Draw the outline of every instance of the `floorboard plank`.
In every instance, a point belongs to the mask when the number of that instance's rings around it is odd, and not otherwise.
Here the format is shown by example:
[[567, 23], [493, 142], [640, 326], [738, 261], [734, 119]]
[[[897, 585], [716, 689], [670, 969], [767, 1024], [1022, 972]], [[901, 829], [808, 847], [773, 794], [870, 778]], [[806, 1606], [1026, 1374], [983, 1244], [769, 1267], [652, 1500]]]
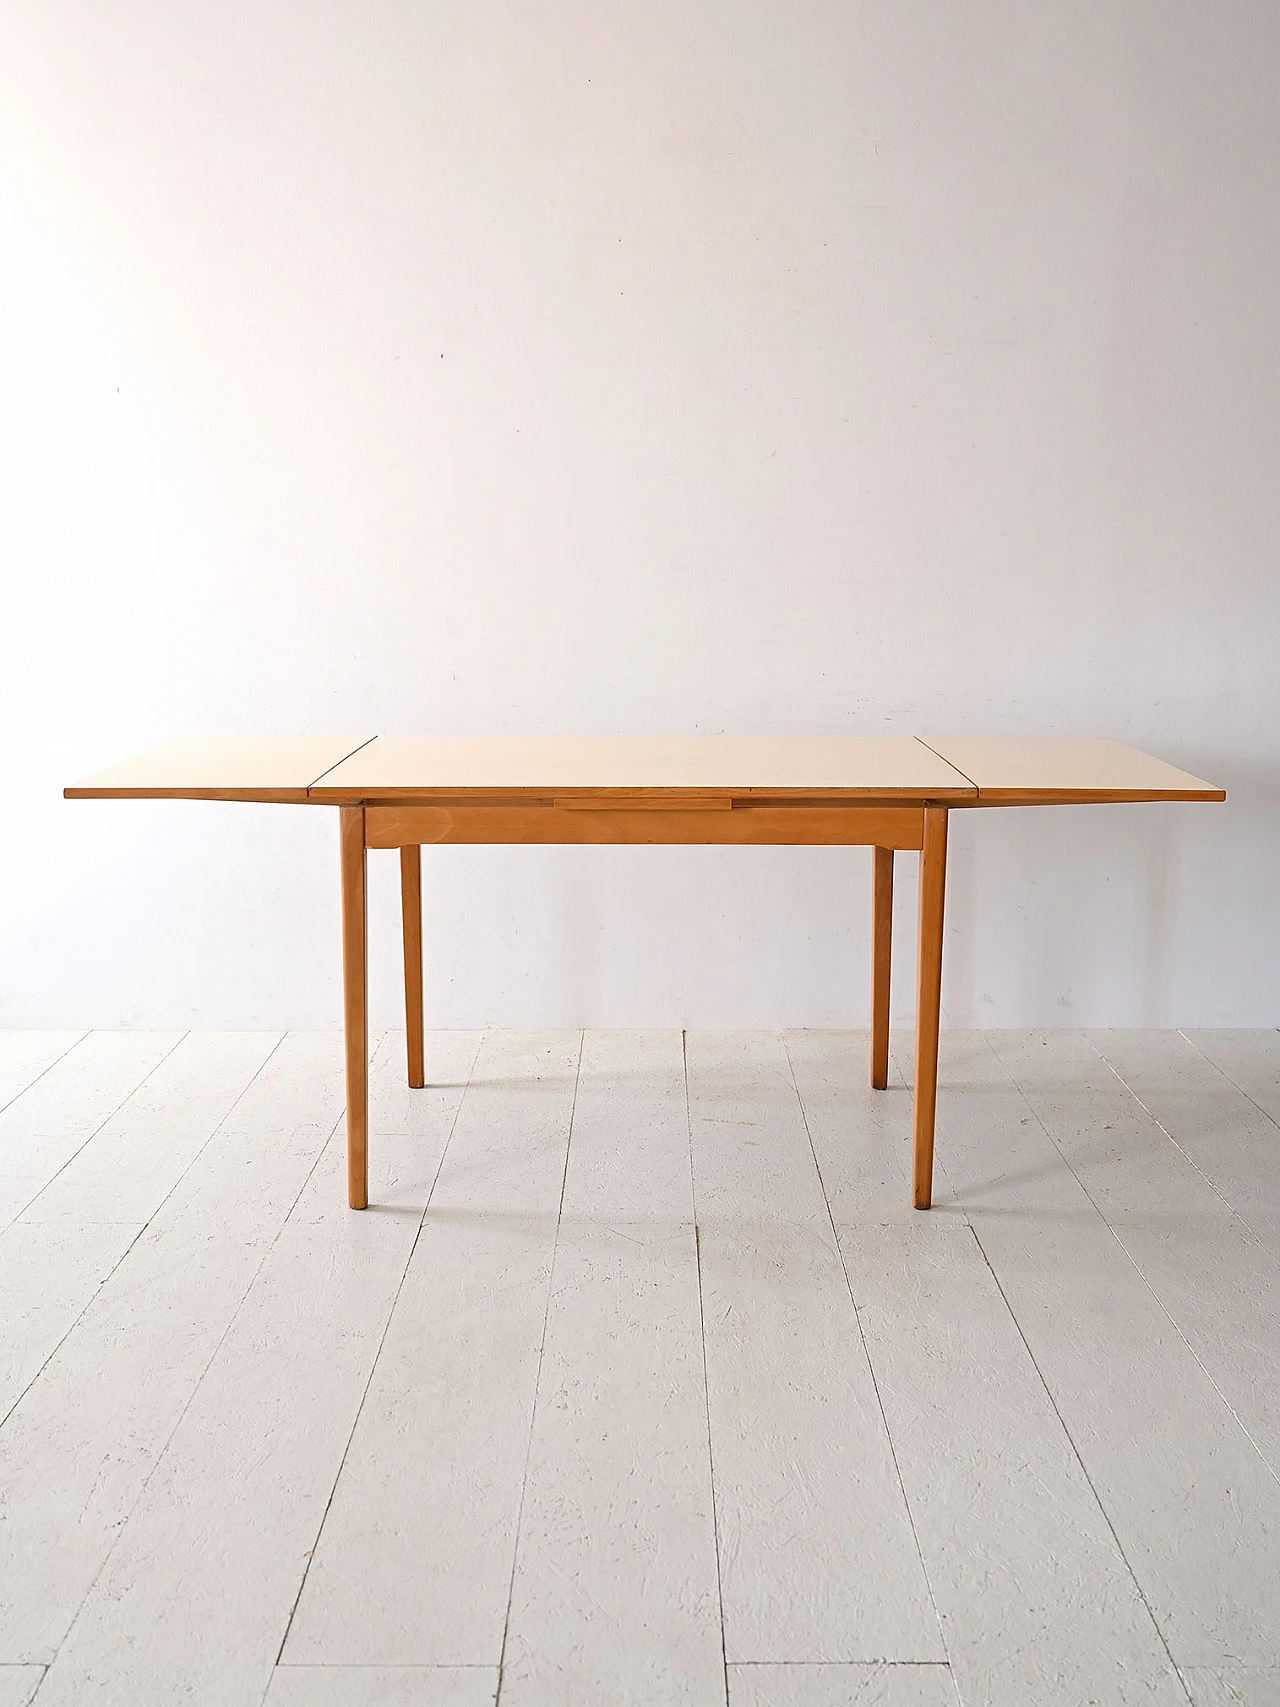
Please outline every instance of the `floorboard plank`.
[[498, 1665], [502, 1644], [581, 1045], [578, 1033], [487, 1034], [386, 1336], [386, 1340], [281, 1657], [289, 1664], [379, 1666]]
[[443, 1152], [459, 1091], [436, 1104], [440, 1124], [426, 1136], [381, 1134], [373, 1149], [371, 1185], [382, 1195], [383, 1210], [357, 1214], [346, 1207], [342, 1134], [330, 1142], [251, 1286], [41, 1686], [42, 1707], [119, 1700], [136, 1707], [159, 1707], [188, 1698], [208, 1707], [242, 1707], [265, 1693], [420, 1223], [425, 1191], [386, 1194], [388, 1170], [428, 1181], [434, 1169], [420, 1166], [422, 1151]]
[[[279, 1033], [189, 1034], [167, 1053], [126, 1101], [82, 1143], [49, 1184], [39, 1184], [18, 1218], [0, 1230], [0, 1294], [7, 1306], [0, 1320], [0, 1423], [79, 1317], [279, 1041]], [[130, 1046], [125, 1053], [132, 1064], [137, 1054]], [[37, 1224], [54, 1222], [47, 1234]]]
[[[342, 1106], [343, 1057], [340, 1033], [290, 1034], [273, 1054], [143, 1234], [70, 1332], [0, 1431], [0, 1659], [50, 1662], [193, 1392], [331, 1133]], [[68, 1236], [67, 1223], [35, 1225], [32, 1233], [48, 1241]], [[381, 1076], [375, 1061], [374, 1102]]]
[[494, 1707], [498, 1688], [498, 1667], [334, 1667], [281, 1665], [275, 1668], [263, 1707]]
[[1275, 1707], [1280, 1701], [1280, 1668], [1259, 1668], [1226, 1667], [1212, 1670], [1189, 1669], [1185, 1676], [1193, 1707]]
[[197, 1154], [228, 1115], [283, 1038], [280, 1032], [189, 1033], [172, 1049], [133, 1094], [92, 1135], [42, 1191], [23, 1210], [21, 1220], [148, 1221]]
[[[992, 1034], [995, 1051], [1041, 1123], [1274, 1472], [1280, 1477], [1280, 1261], [1244, 1224], [1206, 1178], [1139, 1103], [1085, 1035], [1073, 1031], [1041, 1034]], [[1136, 1050], [1126, 1045], [1117, 1050], [1132, 1064]], [[1224, 1085], [1224, 1111], [1237, 1094]]]
[[0, 1233], [0, 1393], [0, 1425], [91, 1302], [143, 1229], [141, 1224], [61, 1222], [51, 1226], [14, 1221]]
[[941, 1639], [782, 1039], [779, 1035], [690, 1033], [686, 1043], [714, 1480], [727, 1660], [732, 1662], [942, 1660]]
[[911, 1100], [904, 1086], [877, 1093], [866, 1086], [864, 1042], [842, 1033], [791, 1032], [788, 1046], [961, 1698], [988, 1707], [1057, 1707], [1061, 1703], [1185, 1703], [1179, 1681], [1141, 1596], [972, 1232], [939, 1178], [934, 1210], [925, 1216], [909, 1208]]
[[0, 1426], [0, 1707], [199, 1704], [207, 1707], [495, 1707], [577, 1707], [585, 1701], [716, 1707], [729, 1707], [1137, 1707], [1280, 1707], [1280, 1477], [1280, 1342], [1279, 1033], [944, 1037], [934, 1212], [908, 1210], [910, 1092], [865, 1090], [865, 1038], [826, 1033], [725, 1037], [688, 1039], [689, 1133], [679, 1034], [600, 1033], [577, 1036], [500, 1035], [464, 1038], [428, 1038], [427, 1091], [406, 1088], [401, 1035], [384, 1037], [371, 1069], [371, 1211], [343, 1208], [341, 1036], [271, 1038], [117, 1034], [0, 1042], [0, 1082], [19, 1086], [0, 1122], [0, 1392], [26, 1387]]
[[0, 1707], [28, 1707], [44, 1675], [43, 1666], [12, 1665], [0, 1664]]
[[[1089, 1040], [1128, 1088], [1244, 1222], [1280, 1260], [1280, 1124], [1196, 1046], [1176, 1032], [1089, 1032]], [[1257, 1082], [1270, 1071], [1269, 1050], [1259, 1049], [1253, 1058], [1263, 1064], [1243, 1073], [1265, 1097], [1265, 1087]], [[1247, 1068], [1250, 1052], [1238, 1048], [1233, 1052], [1236, 1069]], [[1277, 1034], [1264, 1032], [1260, 1040], [1265, 1043]]]
[[966, 1213], [1177, 1665], [1268, 1664], [1280, 1655], [1280, 1487], [1013, 1083], [1007, 1081], [985, 1036], [952, 1034], [943, 1044], [948, 1111], [939, 1149], [955, 1200]]
[[50, 1030], [0, 1029], [0, 1112], [89, 1034], [76, 1030]]
[[725, 1689], [682, 1044], [680, 1033], [588, 1033], [584, 1044], [516, 1562], [501, 1695], [503, 1707], [526, 1707], [596, 1701], [627, 1707], [723, 1707]]
[[1275, 1122], [1280, 1125], [1280, 1031], [1274, 1028], [1260, 1029], [1239, 1029], [1226, 1030], [1190, 1029], [1181, 1034]]
[[104, 1122], [123, 1106], [182, 1039], [183, 1032], [91, 1032], [33, 1081], [0, 1112], [0, 1227], [15, 1219]]
[[942, 1664], [818, 1664], [729, 1665], [729, 1707], [957, 1707], [957, 1698], [948, 1667]]

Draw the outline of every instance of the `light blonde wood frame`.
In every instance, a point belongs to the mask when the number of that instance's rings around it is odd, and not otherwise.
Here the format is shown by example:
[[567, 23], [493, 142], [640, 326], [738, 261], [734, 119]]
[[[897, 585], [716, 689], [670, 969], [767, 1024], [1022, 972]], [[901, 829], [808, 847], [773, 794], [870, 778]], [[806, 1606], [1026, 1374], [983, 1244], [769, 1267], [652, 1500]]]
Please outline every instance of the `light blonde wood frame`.
[[346, 805], [340, 809], [340, 854], [342, 889], [342, 924], [347, 1148], [349, 1205], [357, 1210], [367, 1207], [368, 1047], [367, 918], [367, 862], [364, 807]]
[[726, 798], [714, 805], [702, 796], [690, 800], [598, 801], [569, 798], [517, 802], [457, 800], [394, 802], [365, 805], [367, 846], [377, 848], [464, 843], [830, 845], [876, 845], [899, 849], [920, 849], [924, 837], [922, 806], [763, 803]]
[[930, 1206], [943, 936], [948, 808], [1174, 800], [1221, 801], [1223, 789], [1110, 738], [838, 736], [366, 737], [183, 736], [64, 788], [66, 798], [167, 798], [311, 803], [340, 806], [350, 1201], [357, 1208], [367, 1203], [367, 1036], [366, 849], [400, 849], [409, 1083], [424, 1083], [420, 848], [435, 843], [583, 843], [797, 845], [871, 845], [875, 851], [870, 1077], [875, 1088], [887, 1086], [894, 852], [921, 852], [915, 1081], [913, 1203]]
[[946, 807], [925, 807], [919, 881], [916, 1038], [914, 1091], [913, 1204], [918, 1209], [928, 1209], [931, 1204], [943, 944], [948, 818]]
[[886, 1089], [888, 1082], [890, 1023], [890, 989], [892, 938], [892, 909], [894, 848], [878, 844], [874, 850], [870, 1083], [873, 1089]]
[[423, 1088], [425, 1083], [423, 991], [423, 957], [421, 895], [421, 847], [417, 844], [400, 846], [403, 949], [406, 1017], [407, 1077], [410, 1088]]
[[400, 850], [408, 1074], [412, 1086], [425, 1083], [421, 913], [421, 846], [432, 844], [481, 843], [799, 845], [865, 845], [874, 848], [871, 1085], [887, 1086], [893, 859], [895, 850], [921, 851], [914, 1129], [913, 1201], [918, 1209], [930, 1206], [937, 1069], [948, 808], [944, 805], [789, 803], [702, 796], [634, 799], [410, 800], [342, 805], [341, 816], [349, 1202], [354, 1209], [367, 1206], [367, 959], [365, 905], [367, 848]]

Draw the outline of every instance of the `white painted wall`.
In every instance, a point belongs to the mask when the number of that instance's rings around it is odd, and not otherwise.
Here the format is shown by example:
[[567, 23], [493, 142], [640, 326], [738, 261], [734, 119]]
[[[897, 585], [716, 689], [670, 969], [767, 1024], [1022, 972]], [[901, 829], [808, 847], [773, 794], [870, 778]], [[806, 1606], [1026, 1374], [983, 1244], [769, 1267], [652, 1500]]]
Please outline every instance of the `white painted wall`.
[[[546, 0], [529, 6], [480, 0], [10, 0], [0, 58], [4, 819], [0, 858], [0, 1024], [334, 1024], [339, 1016], [335, 823], [320, 809], [62, 802], [62, 783], [149, 743], [185, 731], [1011, 731], [1116, 734], [1227, 785], [1228, 806], [970, 814], [955, 822], [945, 1007], [954, 1023], [1280, 1023], [1277, 385], [1280, 12], [1271, 1], [1093, 0], [1066, 8], [1013, 0]], [[431, 1023], [857, 1024], [865, 1021], [869, 858], [862, 850], [431, 850], [425, 858]], [[397, 1020], [393, 855], [375, 864], [375, 1018]], [[914, 861], [902, 858], [899, 929], [910, 932]]]

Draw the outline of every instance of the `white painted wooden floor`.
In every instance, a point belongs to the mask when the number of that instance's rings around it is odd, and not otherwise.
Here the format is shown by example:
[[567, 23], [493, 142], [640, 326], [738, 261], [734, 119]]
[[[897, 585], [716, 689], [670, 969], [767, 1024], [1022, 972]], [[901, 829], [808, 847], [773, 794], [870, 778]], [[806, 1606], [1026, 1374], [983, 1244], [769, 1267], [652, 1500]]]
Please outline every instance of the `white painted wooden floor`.
[[345, 1209], [338, 1034], [8, 1034], [0, 1041], [0, 1707], [412, 1707], [663, 1707], [1004, 1707], [1280, 1703], [1280, 1033], [952, 1034], [944, 1039], [936, 1210], [907, 1209], [909, 1038], [890, 1092], [866, 1090], [866, 1038], [857, 1034], [436, 1034], [428, 1040], [428, 1090], [405, 1089], [400, 1036], [378, 1039], [372, 1078], [371, 1211]]

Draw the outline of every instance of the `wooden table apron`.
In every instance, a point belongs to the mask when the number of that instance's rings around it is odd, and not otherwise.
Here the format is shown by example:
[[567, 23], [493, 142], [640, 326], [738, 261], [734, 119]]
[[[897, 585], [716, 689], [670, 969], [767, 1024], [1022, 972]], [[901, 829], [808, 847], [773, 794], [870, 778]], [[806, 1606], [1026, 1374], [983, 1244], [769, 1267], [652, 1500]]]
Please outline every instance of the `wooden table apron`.
[[1225, 799], [1222, 789], [1110, 739], [1006, 737], [359, 737], [303, 736], [184, 737], [97, 773], [63, 791], [68, 798], [236, 800], [337, 806], [340, 816], [349, 1202], [367, 1207], [368, 1061], [366, 869], [368, 848], [400, 851], [409, 1084], [424, 1085], [420, 847], [432, 844], [565, 844], [866, 845], [874, 849], [870, 1079], [876, 1089], [887, 1085], [894, 854], [901, 849], [920, 853], [912, 1202], [923, 1210], [931, 1202], [949, 808]]
[[545, 844], [871, 846], [874, 854], [871, 1059], [869, 1080], [874, 1088], [887, 1088], [894, 853], [900, 849], [920, 853], [912, 1203], [926, 1209], [931, 1202], [945, 897], [948, 806], [928, 801], [920, 805], [737, 801], [731, 796], [670, 796], [611, 803], [576, 798], [506, 801], [447, 800], [361, 801], [340, 805], [343, 962], [349, 1201], [352, 1208], [367, 1207], [368, 1080], [367, 851], [371, 848], [400, 850], [408, 1080], [416, 1088], [424, 1084], [420, 849], [424, 844]]

